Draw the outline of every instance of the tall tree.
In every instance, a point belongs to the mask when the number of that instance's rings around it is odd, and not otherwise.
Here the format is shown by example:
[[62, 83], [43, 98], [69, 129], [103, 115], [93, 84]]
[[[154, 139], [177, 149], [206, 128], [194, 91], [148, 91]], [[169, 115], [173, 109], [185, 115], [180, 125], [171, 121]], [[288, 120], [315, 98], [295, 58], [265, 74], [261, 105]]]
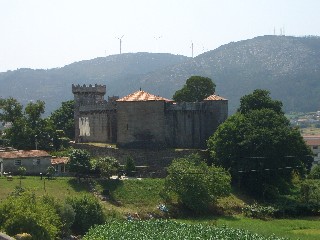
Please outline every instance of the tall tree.
[[70, 139], [74, 139], [74, 133], [75, 135], [74, 126], [74, 100], [68, 100], [70, 101], [62, 102], [62, 103], [61, 107], [53, 112], [50, 117], [57, 130], [63, 130], [66, 136]]
[[270, 96], [270, 92], [267, 90], [257, 89], [253, 91], [253, 93], [243, 96], [240, 100], [240, 107], [237, 112], [243, 113], [243, 114], [248, 112], [249, 111], [254, 110], [265, 109], [263, 108], [271, 109], [280, 114], [283, 113], [282, 108], [282, 102], [277, 100], [273, 100]]
[[186, 83], [183, 87], [183, 88], [175, 92], [173, 99], [174, 100], [178, 102], [184, 101], [187, 102], [197, 102], [202, 101], [209, 96], [215, 93], [215, 86], [216, 86], [210, 78], [198, 76], [193, 76], [188, 79], [187, 79]]
[[[234, 183], [236, 182], [239, 186], [250, 194], [262, 197], [272, 197], [278, 193], [283, 193], [289, 189], [294, 171], [304, 176], [306, 170], [310, 168], [312, 160], [311, 155], [311, 151], [306, 145], [298, 130], [291, 127], [289, 122], [280, 109], [271, 107], [267, 103], [266, 107], [261, 107], [263, 104], [258, 108], [254, 104], [252, 108], [244, 107], [241, 102], [240, 109], [246, 109], [245, 111], [241, 111], [230, 117], [221, 125], [212, 137], [208, 141], [208, 146], [211, 155], [216, 163], [230, 170]], [[252, 98], [253, 102], [260, 102]]]
[[79, 178], [79, 180], [81, 176], [90, 172], [91, 168], [90, 159], [90, 153], [85, 150], [77, 149], [73, 149], [69, 155], [69, 157], [70, 159], [68, 163], [69, 171], [75, 173]]
[[53, 127], [50, 122], [45, 119], [41, 118], [41, 116], [44, 112], [45, 107], [45, 103], [42, 101], [38, 101], [34, 103], [28, 103], [23, 112], [23, 106], [16, 100], [12, 98], [7, 99], [0, 99], [0, 110], [2, 110], [0, 117], [0, 121], [11, 122], [12, 124], [11, 128], [5, 130], [5, 137], [8, 141], [10, 145], [16, 148], [21, 149], [43, 149], [47, 150], [51, 148], [52, 142], [53, 132]]

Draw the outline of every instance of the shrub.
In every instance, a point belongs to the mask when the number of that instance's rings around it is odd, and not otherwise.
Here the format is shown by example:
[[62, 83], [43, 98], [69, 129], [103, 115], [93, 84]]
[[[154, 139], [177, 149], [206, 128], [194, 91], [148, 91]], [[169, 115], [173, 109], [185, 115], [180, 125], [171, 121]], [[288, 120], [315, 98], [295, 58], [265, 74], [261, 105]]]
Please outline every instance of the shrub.
[[168, 168], [168, 175], [165, 180], [165, 188], [164, 192], [168, 195], [172, 193], [176, 194], [179, 202], [189, 209], [198, 212], [206, 212], [217, 200], [220, 197], [229, 195], [231, 189], [230, 184], [231, 178], [229, 174], [222, 168], [207, 165], [204, 161], [200, 159], [199, 155], [190, 155], [190, 156], [173, 160], [172, 164]]
[[48, 240], [55, 239], [58, 235], [61, 224], [60, 220], [54, 209], [51, 206], [36, 198], [34, 194], [29, 192], [24, 192], [26, 193], [21, 193], [21, 196], [10, 196], [0, 204], [0, 225], [3, 231], [7, 232], [10, 235], [14, 235], [22, 233], [27, 233], [32, 235], [32, 239], [37, 240], [41, 240], [45, 239]]
[[134, 173], [136, 169], [135, 164], [135, 163], [132, 157], [128, 157], [126, 161], [125, 170], [127, 176], [134, 176]]
[[116, 159], [112, 157], [103, 157], [91, 162], [95, 164], [94, 168], [98, 170], [99, 170], [101, 176], [109, 179], [112, 175], [118, 173], [119, 167], [120, 169], [120, 164], [117, 159]]
[[274, 217], [275, 213], [277, 210], [277, 209], [271, 206], [263, 206], [256, 203], [253, 203], [255, 204], [245, 206], [242, 211], [243, 213], [246, 217], [262, 219], [266, 219]]
[[320, 179], [320, 165], [316, 165], [314, 166], [313, 166], [308, 176], [308, 178], [313, 179]]
[[100, 224], [104, 223], [105, 219], [104, 213], [101, 205], [97, 199], [89, 195], [83, 195], [80, 197], [67, 198], [67, 203], [71, 205], [75, 212], [75, 219], [71, 227], [72, 231], [75, 233], [79, 234], [83, 234], [88, 231], [90, 227], [96, 224]]

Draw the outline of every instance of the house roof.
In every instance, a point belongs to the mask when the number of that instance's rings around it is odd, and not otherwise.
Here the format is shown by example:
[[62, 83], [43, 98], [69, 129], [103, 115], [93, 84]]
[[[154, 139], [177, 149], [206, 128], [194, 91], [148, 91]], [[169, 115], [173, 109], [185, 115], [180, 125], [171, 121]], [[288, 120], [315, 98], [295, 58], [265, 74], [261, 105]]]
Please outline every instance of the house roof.
[[24, 158], [41, 157], [50, 157], [51, 155], [45, 151], [41, 150], [28, 150], [30, 151], [22, 150], [18, 150], [16, 151], [8, 151], [0, 152], [0, 158], [5, 159], [11, 159]]
[[140, 90], [139, 90], [124, 97], [117, 100], [117, 102], [126, 102], [143, 101], [164, 101], [168, 102], [173, 100], [168, 99], [158, 96], [154, 95], [144, 91]]
[[304, 139], [307, 145], [310, 146], [320, 146], [320, 137], [316, 138], [318, 137], [304, 137]]
[[224, 100], [228, 100], [217, 95], [213, 94], [214, 95], [211, 95], [203, 100], [206, 101], [211, 101]]
[[53, 165], [62, 164], [66, 164], [69, 160], [69, 158], [67, 157], [54, 157], [56, 158], [52, 158], [51, 163]]

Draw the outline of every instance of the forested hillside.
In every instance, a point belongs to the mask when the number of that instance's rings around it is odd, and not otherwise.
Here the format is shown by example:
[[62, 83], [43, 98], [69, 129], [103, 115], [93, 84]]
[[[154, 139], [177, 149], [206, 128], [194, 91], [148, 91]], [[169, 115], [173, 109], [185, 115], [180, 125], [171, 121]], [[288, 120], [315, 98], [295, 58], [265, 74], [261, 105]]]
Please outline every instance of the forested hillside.
[[46, 108], [49, 113], [58, 107], [61, 101], [72, 99], [71, 84], [107, 84], [107, 96], [116, 95], [123, 96], [140, 88], [150, 92], [170, 99], [175, 91], [181, 88], [187, 78], [193, 75], [199, 75], [212, 78], [216, 84], [217, 94], [229, 99], [229, 110], [232, 114], [239, 105], [240, 97], [251, 92], [256, 88], [269, 89], [272, 97], [283, 101], [285, 112], [294, 111], [307, 112], [319, 110], [320, 106], [320, 37], [313, 37], [262, 36], [247, 40], [230, 43], [192, 58], [170, 54], [136, 53], [116, 55], [73, 63], [62, 68], [42, 70], [21, 69], [0, 73], [0, 97], [12, 96], [23, 103], [33, 100], [41, 99], [46, 101]]

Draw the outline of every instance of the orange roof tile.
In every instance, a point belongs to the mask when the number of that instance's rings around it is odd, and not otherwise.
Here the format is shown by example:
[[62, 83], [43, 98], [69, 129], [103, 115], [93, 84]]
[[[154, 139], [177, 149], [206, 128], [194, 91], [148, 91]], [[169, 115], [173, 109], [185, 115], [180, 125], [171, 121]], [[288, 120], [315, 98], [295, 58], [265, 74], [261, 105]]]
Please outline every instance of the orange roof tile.
[[47, 151], [39, 150], [31, 150], [27, 151], [23, 150], [18, 150], [20, 151], [8, 151], [0, 152], [0, 158], [5, 159], [23, 158], [40, 157], [50, 157], [51, 155], [46, 152]]
[[305, 141], [308, 146], [320, 146], [320, 138], [318, 137], [304, 137], [306, 136], [303, 137]]
[[53, 165], [62, 164], [66, 164], [69, 160], [69, 158], [67, 157], [58, 157], [56, 158], [52, 158], [51, 163]]
[[125, 102], [142, 101], [173, 101], [162, 97], [156, 96], [147, 92], [141, 90], [136, 92], [135, 92], [117, 100], [117, 102]]
[[204, 101], [209, 101], [224, 100], [228, 100], [217, 95], [214, 95], [214, 94], [204, 99]]

